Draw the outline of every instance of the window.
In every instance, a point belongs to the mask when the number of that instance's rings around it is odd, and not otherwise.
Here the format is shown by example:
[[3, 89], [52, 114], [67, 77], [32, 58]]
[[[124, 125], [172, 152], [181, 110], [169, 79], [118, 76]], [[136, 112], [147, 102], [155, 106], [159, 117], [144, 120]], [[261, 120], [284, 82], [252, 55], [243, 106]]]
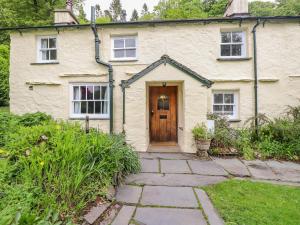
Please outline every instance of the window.
[[220, 56], [222, 57], [239, 58], [244, 57], [246, 56], [245, 49], [245, 32], [238, 31], [236, 32], [221, 32], [221, 43]]
[[112, 59], [117, 60], [129, 60], [136, 59], [137, 57], [137, 41], [136, 37], [133, 36], [129, 37], [116, 37], [112, 38]]
[[157, 110], [169, 110], [169, 97], [166, 95], [160, 95], [158, 99], [157, 108]]
[[232, 91], [218, 91], [213, 93], [213, 113], [224, 116], [226, 116], [230, 119], [237, 119], [238, 113], [238, 108], [237, 93]]
[[38, 40], [38, 61], [41, 62], [56, 62], [57, 60], [57, 38], [53, 36], [51, 37], [39, 37]]
[[82, 118], [88, 115], [92, 118], [109, 118], [109, 88], [108, 84], [73, 84], [71, 87], [71, 118]]

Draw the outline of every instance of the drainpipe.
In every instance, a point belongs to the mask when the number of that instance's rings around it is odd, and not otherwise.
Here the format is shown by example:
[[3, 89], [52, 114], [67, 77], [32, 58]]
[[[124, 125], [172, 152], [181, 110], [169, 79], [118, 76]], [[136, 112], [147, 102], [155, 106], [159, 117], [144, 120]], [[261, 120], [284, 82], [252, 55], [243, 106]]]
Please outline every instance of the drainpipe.
[[97, 63], [106, 67], [107, 69], [108, 67], [109, 79], [109, 94], [110, 102], [109, 106], [110, 122], [110, 132], [112, 135], [113, 131], [113, 90], [114, 86], [113, 73], [113, 69], [111, 64], [105, 62], [100, 59], [100, 40], [98, 34], [96, 25], [95, 20], [95, 8], [93, 5], [91, 8], [91, 28], [94, 34], [95, 38], [95, 59]]
[[258, 80], [257, 63], [257, 52], [256, 35], [256, 29], [259, 25], [260, 24], [260, 20], [258, 19], [252, 30], [253, 36], [253, 49], [254, 67], [254, 86], [255, 104], [255, 125], [256, 135], [258, 136], [258, 100]]

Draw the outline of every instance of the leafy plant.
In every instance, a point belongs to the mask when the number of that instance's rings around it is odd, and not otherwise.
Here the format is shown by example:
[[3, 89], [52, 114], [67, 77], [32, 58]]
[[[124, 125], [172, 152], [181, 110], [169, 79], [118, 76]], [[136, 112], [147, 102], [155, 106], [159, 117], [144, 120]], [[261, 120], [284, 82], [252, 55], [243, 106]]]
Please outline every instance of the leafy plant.
[[197, 124], [192, 130], [193, 135], [196, 140], [210, 140], [212, 137], [212, 133], [209, 131], [208, 130], [204, 123], [200, 124]]

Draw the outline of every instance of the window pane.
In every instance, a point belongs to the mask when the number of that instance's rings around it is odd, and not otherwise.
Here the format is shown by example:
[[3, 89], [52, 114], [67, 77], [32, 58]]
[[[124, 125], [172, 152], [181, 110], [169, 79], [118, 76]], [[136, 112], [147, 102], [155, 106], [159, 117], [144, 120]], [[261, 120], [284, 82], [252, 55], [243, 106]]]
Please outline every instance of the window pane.
[[56, 60], [57, 58], [57, 51], [55, 50], [50, 50], [50, 60]]
[[224, 114], [229, 115], [233, 115], [233, 105], [224, 105]]
[[81, 103], [81, 113], [84, 114], [87, 112], [87, 102], [83, 101]]
[[222, 32], [221, 35], [221, 42], [224, 43], [230, 43], [231, 41], [231, 32]]
[[41, 48], [44, 49], [48, 48], [48, 39], [41, 39]]
[[94, 86], [94, 99], [96, 100], [100, 100], [100, 86]]
[[94, 114], [94, 102], [88, 102], [88, 113], [90, 114]]
[[233, 104], [234, 102], [234, 94], [224, 94], [224, 103], [228, 103]]
[[136, 57], [136, 50], [134, 49], [129, 49], [125, 50], [126, 52], [126, 57], [131, 57], [132, 58]]
[[214, 113], [222, 113], [223, 109], [223, 106], [221, 105], [214, 105], [213, 108]]
[[242, 32], [233, 32], [232, 35], [232, 41], [235, 42], [242, 42], [242, 38], [243, 40], [242, 36]]
[[49, 60], [49, 51], [47, 50], [43, 50], [42, 53], [42, 60], [46, 60], [44, 61]]
[[74, 102], [74, 114], [80, 114], [80, 102]]
[[85, 86], [81, 86], [80, 88], [81, 92], [81, 100], [86, 100], [86, 87]]
[[107, 86], [102, 86], [101, 89], [101, 100], [108, 100], [108, 90]]
[[230, 45], [221, 45], [221, 56], [230, 56]]
[[102, 102], [98, 101], [96, 102], [95, 103], [95, 112], [96, 114], [100, 114], [101, 112], [100, 108], [102, 107], [100, 107], [101, 103]]
[[222, 104], [223, 102], [223, 94], [214, 94], [214, 103], [217, 104]]
[[79, 88], [78, 86], [74, 86], [73, 89], [73, 100], [78, 100], [80, 99], [79, 95], [80, 97]]
[[89, 100], [93, 100], [93, 86], [87, 86], [87, 99]]
[[115, 39], [114, 42], [114, 48], [124, 48], [124, 39]]
[[241, 56], [242, 54], [242, 45], [232, 45], [232, 55], [235, 56]]
[[102, 101], [101, 104], [101, 113], [104, 114], [108, 114], [108, 102], [106, 101]]
[[49, 41], [49, 48], [56, 48], [56, 38], [50, 38]]
[[114, 50], [115, 57], [114, 55], [115, 58], [120, 58], [125, 57], [125, 50]]
[[136, 43], [134, 38], [130, 39], [126, 39], [125, 42], [125, 47], [129, 48], [130, 47], [136, 47]]

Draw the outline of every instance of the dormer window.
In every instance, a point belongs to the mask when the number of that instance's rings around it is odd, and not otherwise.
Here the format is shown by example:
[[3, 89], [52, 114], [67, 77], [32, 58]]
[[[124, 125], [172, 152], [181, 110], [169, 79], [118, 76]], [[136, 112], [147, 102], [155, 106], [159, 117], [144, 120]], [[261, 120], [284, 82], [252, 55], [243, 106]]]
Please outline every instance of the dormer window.
[[129, 36], [123, 37], [112, 37], [112, 51], [111, 56], [112, 60], [120, 60], [124, 61], [129, 60], [136, 60], [137, 58], [137, 37], [135, 36]]
[[54, 36], [44, 36], [42, 37], [38, 37], [38, 53], [37, 55], [39, 64], [40, 63], [46, 63], [57, 62], [57, 38]]
[[242, 58], [246, 57], [246, 51], [245, 36], [245, 32], [241, 31], [236, 31], [232, 32], [221, 32], [221, 36], [220, 53], [220, 57], [223, 58]]

